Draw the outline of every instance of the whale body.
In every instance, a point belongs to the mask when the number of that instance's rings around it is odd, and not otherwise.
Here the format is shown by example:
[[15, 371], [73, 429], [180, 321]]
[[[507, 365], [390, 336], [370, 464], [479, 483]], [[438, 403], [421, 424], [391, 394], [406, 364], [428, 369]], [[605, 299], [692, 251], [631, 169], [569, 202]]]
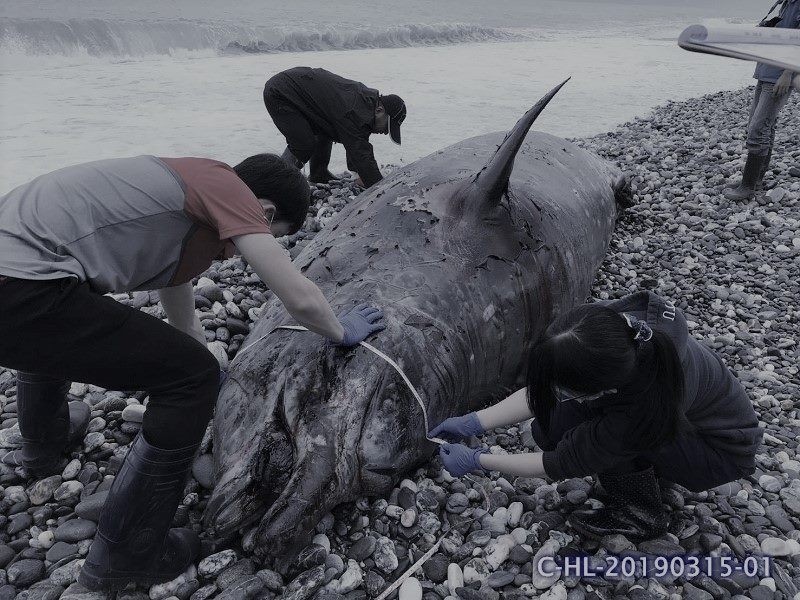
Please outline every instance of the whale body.
[[[584, 301], [608, 247], [620, 206], [627, 200], [628, 188], [622, 173], [613, 165], [557, 136], [528, 131], [535, 119], [561, 86], [557, 87], [529, 110], [508, 134], [494, 133], [468, 139], [398, 169], [343, 209], [296, 258], [295, 265], [320, 287], [336, 312], [363, 301], [383, 308], [387, 328], [368, 340], [396, 361], [423, 396], [432, 426], [446, 418], [498, 401], [524, 384], [526, 348], [537, 339], [554, 316]], [[431, 457], [437, 446], [427, 440], [422, 411], [396, 370], [364, 348], [345, 349], [332, 346], [315, 334], [273, 329], [293, 322], [276, 298], [267, 308], [243, 345], [255, 344], [235, 362], [219, 397], [213, 427], [216, 486], [205, 512], [205, 527], [221, 536], [258, 521], [254, 548], [262, 557], [291, 558], [308, 543], [318, 521], [336, 505], [363, 496], [386, 494], [409, 471]]]

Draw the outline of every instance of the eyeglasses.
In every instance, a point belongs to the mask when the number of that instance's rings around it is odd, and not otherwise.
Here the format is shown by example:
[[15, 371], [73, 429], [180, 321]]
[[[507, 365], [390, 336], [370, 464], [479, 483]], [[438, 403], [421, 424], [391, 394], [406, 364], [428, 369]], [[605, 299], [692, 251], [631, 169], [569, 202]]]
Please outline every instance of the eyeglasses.
[[611, 389], [605, 390], [595, 393], [582, 393], [565, 387], [553, 386], [552, 390], [558, 402], [563, 402], [574, 401], [583, 402], [595, 400], [606, 395], [617, 393], [617, 389]]

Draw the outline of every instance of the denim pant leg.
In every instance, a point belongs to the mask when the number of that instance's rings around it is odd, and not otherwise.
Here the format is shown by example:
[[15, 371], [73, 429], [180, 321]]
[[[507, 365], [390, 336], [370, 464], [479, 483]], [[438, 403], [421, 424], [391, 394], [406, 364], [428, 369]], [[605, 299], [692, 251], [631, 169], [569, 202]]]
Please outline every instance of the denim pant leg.
[[748, 151], [758, 156], [768, 156], [774, 139], [776, 126], [779, 113], [789, 100], [789, 93], [784, 94], [777, 97], [773, 96], [774, 83], [758, 82], [751, 109], [746, 145]]
[[748, 124], [747, 129], [750, 130], [750, 124], [753, 120], [754, 115], [758, 106], [763, 89], [764, 83], [760, 81], [758, 81], [757, 85], [756, 85], [753, 98], [750, 109], [748, 120]]

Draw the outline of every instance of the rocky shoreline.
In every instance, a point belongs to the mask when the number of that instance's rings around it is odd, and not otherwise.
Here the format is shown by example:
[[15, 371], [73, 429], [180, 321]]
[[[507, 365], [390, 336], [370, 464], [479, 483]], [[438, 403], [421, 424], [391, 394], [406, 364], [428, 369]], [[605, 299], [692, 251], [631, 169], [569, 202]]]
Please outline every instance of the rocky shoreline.
[[[399, 591], [400, 600], [460, 598], [470, 600], [541, 596], [547, 600], [622, 598], [720, 600], [726, 598], [800, 598], [800, 459], [796, 453], [800, 433], [797, 325], [800, 314], [800, 102], [796, 93], [781, 116], [767, 192], [748, 204], [732, 205], [721, 196], [721, 189], [737, 179], [743, 160], [744, 131], [752, 90], [740, 90], [669, 104], [610, 133], [574, 141], [621, 165], [630, 175], [637, 204], [623, 215], [592, 292], [598, 298], [618, 297], [644, 287], [673, 298], [686, 315], [693, 334], [720, 353], [748, 390], [766, 433], [754, 476], [700, 494], [672, 487], [663, 494], [673, 518], [665, 537], [636, 545], [619, 535], [597, 542], [580, 540], [564, 522], [574, 508], [596, 502], [591, 478], [552, 482], [522, 478], [507, 480], [496, 473], [470, 481], [451, 479], [435, 459], [402, 482], [387, 498], [365, 499], [338, 507], [319, 524], [317, 537], [283, 576], [259, 563], [252, 553], [252, 530], [210, 553], [175, 582], [119, 593], [126, 600], [284, 599], [357, 600], [376, 597], [449, 530], [439, 549]], [[70, 399], [89, 403], [93, 417], [85, 441], [61, 474], [32, 482], [6, 466], [0, 466], [0, 600], [101, 600], [106, 594], [90, 593], [75, 582], [107, 491], [143, 418], [145, 393], [107, 391], [91, 385], [73, 384]], [[760, 560], [756, 574], [738, 573], [725, 579], [702, 576], [643, 577], [641, 569], [621, 578], [541, 576], [533, 567], [535, 559], [575, 551], [586, 552], [597, 565], [609, 554], [670, 555], [696, 552], [706, 556], [774, 556], [769, 578]], [[196, 283], [196, 304], [212, 350], [223, 365], [234, 356], [270, 294], [239, 258], [216, 264]], [[337, 186], [317, 185], [306, 229], [283, 241], [293, 257], [354, 195], [353, 182], [347, 179]], [[213, 481], [208, 435], [175, 518], [178, 525], [197, 528]], [[14, 373], [0, 368], [0, 449], [18, 446]], [[493, 431], [482, 439], [495, 452], [517, 452], [534, 446], [528, 428], [524, 425]], [[163, 318], [155, 292], [116, 295], [116, 300]], [[492, 505], [485, 512], [482, 487]]]

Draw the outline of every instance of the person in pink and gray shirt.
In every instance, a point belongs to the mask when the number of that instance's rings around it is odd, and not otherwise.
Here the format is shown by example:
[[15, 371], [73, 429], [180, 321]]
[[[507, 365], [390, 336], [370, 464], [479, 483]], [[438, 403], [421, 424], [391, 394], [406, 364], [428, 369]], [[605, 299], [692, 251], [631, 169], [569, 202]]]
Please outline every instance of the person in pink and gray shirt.
[[[293, 266], [276, 237], [296, 232], [303, 225], [311, 192], [301, 172], [274, 155], [264, 154], [249, 157], [234, 168], [212, 159], [142, 156], [78, 164], [39, 177], [0, 197], [0, 365], [17, 371], [17, 406], [22, 448], [3, 457], [4, 463], [23, 467], [28, 475], [40, 477], [60, 472], [66, 448], [83, 438], [89, 414], [84, 403], [65, 401], [72, 380], [119, 390], [143, 389], [150, 395], [141, 430], [113, 482], [79, 581], [90, 589], [121, 589], [130, 582], [153, 583], [170, 580], [182, 573], [199, 554], [199, 540], [192, 530], [169, 528], [219, 392], [219, 364], [206, 347], [204, 332], [195, 311], [192, 281], [216, 260], [240, 253], [299, 323], [340, 345], [352, 346], [383, 327], [381, 310], [363, 304], [336, 316], [319, 289]], [[157, 289], [169, 323], [117, 302], [104, 293]]]

